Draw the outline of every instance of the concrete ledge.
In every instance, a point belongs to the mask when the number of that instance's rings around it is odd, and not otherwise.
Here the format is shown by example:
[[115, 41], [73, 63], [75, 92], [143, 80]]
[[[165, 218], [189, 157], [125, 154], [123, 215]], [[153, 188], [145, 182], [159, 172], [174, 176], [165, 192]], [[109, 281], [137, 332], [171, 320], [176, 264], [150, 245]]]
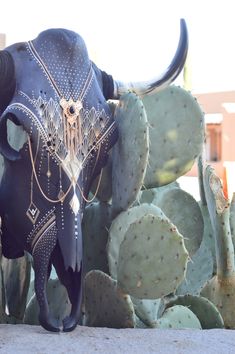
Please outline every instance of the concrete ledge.
[[49, 353], [58, 354], [66, 353], [93, 354], [124, 354], [146, 354], [150, 353], [163, 354], [201, 354], [235, 354], [235, 331], [218, 329], [208, 330], [171, 330], [149, 329], [123, 329], [91, 328], [78, 326], [72, 333], [51, 333], [38, 326], [20, 325], [0, 325], [0, 353], [8, 354], [15, 353], [20, 354], [35, 353], [45, 354]]

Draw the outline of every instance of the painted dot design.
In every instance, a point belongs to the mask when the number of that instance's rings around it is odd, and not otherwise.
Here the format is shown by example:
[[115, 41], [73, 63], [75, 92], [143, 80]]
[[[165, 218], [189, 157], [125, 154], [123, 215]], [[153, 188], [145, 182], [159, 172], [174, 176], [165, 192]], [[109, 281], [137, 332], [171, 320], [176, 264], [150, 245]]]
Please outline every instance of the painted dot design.
[[[82, 38], [76, 34], [72, 35], [72, 32], [69, 32], [69, 43], [66, 37], [66, 32], [52, 31], [46, 35], [42, 34], [33, 42], [40, 56], [47, 67], [50, 73], [53, 73], [53, 77], [59, 89], [67, 100], [72, 97], [75, 100], [77, 100], [81, 91], [85, 84], [89, 69], [89, 63], [88, 56], [85, 44]], [[66, 55], [61, 56], [61, 53], [66, 53]]]
[[35, 290], [40, 307], [45, 307], [45, 300], [46, 296], [45, 291], [45, 282], [47, 281], [48, 267], [51, 255], [52, 252], [56, 244], [57, 238], [57, 230], [54, 224], [48, 231], [44, 233], [38, 241], [33, 252], [34, 265], [35, 273]]

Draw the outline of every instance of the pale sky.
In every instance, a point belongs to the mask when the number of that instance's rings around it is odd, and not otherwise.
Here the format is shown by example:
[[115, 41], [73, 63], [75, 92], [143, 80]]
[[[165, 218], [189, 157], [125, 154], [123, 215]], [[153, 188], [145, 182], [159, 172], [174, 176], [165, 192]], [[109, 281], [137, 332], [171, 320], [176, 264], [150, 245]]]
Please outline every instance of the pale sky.
[[[124, 80], [146, 80], [161, 73], [169, 64], [177, 47], [179, 35], [179, 18], [185, 18], [188, 27], [192, 76], [192, 92], [201, 92], [235, 90], [235, 21], [234, 0], [120, 0], [116, 1], [108, 0], [28, 0], [12, 1], [2, 0], [1, 8], [0, 33], [7, 33], [7, 45], [21, 41], [25, 41], [35, 38], [39, 32], [49, 28], [62, 27], [76, 31], [83, 37], [87, 45], [90, 56], [98, 65], [102, 69], [113, 75], [115, 79]], [[182, 84], [182, 76], [176, 83]]]

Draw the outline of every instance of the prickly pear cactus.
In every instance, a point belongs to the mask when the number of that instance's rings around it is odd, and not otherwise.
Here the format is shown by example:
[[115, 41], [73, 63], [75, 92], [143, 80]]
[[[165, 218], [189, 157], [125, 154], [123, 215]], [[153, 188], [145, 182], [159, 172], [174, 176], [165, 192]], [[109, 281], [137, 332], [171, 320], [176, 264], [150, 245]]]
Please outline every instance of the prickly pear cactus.
[[229, 201], [225, 198], [222, 185], [220, 180], [211, 166], [207, 166], [205, 172], [204, 181], [206, 198], [214, 235], [215, 239], [216, 249], [217, 273], [211, 280], [209, 280], [202, 290], [201, 295], [207, 298], [216, 305], [222, 315], [224, 322], [226, 328], [235, 328], [235, 310], [234, 306], [235, 300], [235, 278], [234, 255], [234, 251], [231, 234], [229, 219]]
[[116, 281], [106, 274], [98, 270], [94, 270], [86, 274], [85, 281], [85, 325], [89, 326], [119, 328], [131, 328], [135, 327], [135, 319], [134, 308], [130, 296], [124, 293], [123, 290], [118, 287]]
[[179, 233], [174, 225], [168, 219], [152, 215], [145, 215], [130, 225], [120, 246], [117, 272], [118, 278], [118, 285], [127, 293], [137, 298], [148, 299], [156, 299], [175, 291], [184, 278], [188, 259], [188, 254], [184, 244], [183, 237]]
[[17, 259], [7, 259], [3, 257], [2, 261], [2, 265], [4, 284], [5, 288], [6, 304], [10, 315], [22, 320], [25, 312], [27, 298], [27, 294], [29, 289], [31, 269], [31, 260], [28, 254], [24, 254], [26, 255]]
[[234, 247], [235, 245], [235, 193], [233, 193], [233, 194], [230, 205], [230, 222], [231, 234]]
[[87, 206], [84, 212], [83, 220], [82, 224], [83, 238], [83, 259], [84, 275], [88, 272], [93, 269], [98, 269], [104, 272], [108, 273], [108, 264], [106, 248], [108, 237], [108, 231], [110, 227], [112, 219], [111, 218], [111, 205], [107, 203], [103, 202], [97, 202], [91, 204]]
[[203, 222], [204, 226], [202, 244], [200, 245], [204, 248], [207, 248], [211, 253], [213, 261], [213, 272], [216, 273], [216, 256], [215, 243], [215, 239], [213, 233], [210, 217], [207, 205], [203, 205], [201, 201], [198, 204], [201, 210], [201, 211], [203, 218]]
[[202, 214], [197, 202], [190, 194], [179, 188], [171, 188], [173, 189], [168, 189], [164, 192], [163, 192], [157, 200], [157, 205], [161, 208], [164, 213], [178, 229], [180, 233], [184, 236], [184, 240], [186, 248], [189, 253], [190, 257], [199, 249], [202, 240], [204, 227]]
[[109, 235], [107, 248], [108, 254], [109, 269], [111, 274], [114, 279], [117, 279], [117, 269], [119, 257], [119, 252], [120, 246], [123, 240], [124, 240], [125, 234], [130, 224], [136, 221], [141, 217], [148, 214], [160, 216], [161, 218], [165, 217], [161, 210], [157, 207], [151, 204], [144, 203], [144, 204], [130, 208], [128, 210], [121, 213], [113, 220], [109, 231]]
[[153, 328], [157, 326], [157, 320], [159, 317], [159, 313], [162, 303], [161, 299], [157, 299], [153, 300], [149, 299], [137, 299], [132, 297], [132, 301], [134, 305], [135, 312], [139, 319], [147, 326]]
[[129, 93], [121, 96], [118, 106], [115, 111], [115, 119], [117, 123], [119, 132], [119, 137], [118, 141], [114, 147], [112, 152], [113, 160], [112, 185], [112, 201], [113, 213], [115, 215], [131, 206], [134, 202], [143, 184], [147, 166], [149, 150], [149, 134], [147, 118], [143, 104], [139, 97], [133, 93]]
[[202, 152], [200, 156], [198, 158], [198, 164], [197, 162], [198, 169], [198, 180], [199, 186], [200, 200], [198, 203], [199, 206], [202, 214], [204, 226], [203, 235], [202, 245], [201, 246], [205, 247], [211, 251], [213, 259], [213, 268], [214, 274], [216, 271], [216, 265], [215, 244], [215, 239], [213, 235], [212, 225], [211, 222], [208, 208], [205, 194], [204, 179], [204, 168], [205, 164], [204, 157], [205, 154]]
[[[83, 218], [84, 262], [84, 290], [84, 325], [118, 328], [128, 327], [185, 328], [222, 328], [224, 318], [225, 326], [235, 328], [232, 322], [234, 317], [235, 284], [232, 259], [234, 256], [231, 247], [227, 218], [221, 216], [225, 205], [220, 197], [211, 202], [220, 188], [208, 189], [208, 183], [199, 178], [202, 188], [207, 190], [207, 197], [202, 195], [202, 205], [201, 210], [193, 198], [178, 188], [176, 179], [188, 171], [201, 151], [204, 138], [204, 120], [202, 111], [194, 98], [189, 93], [178, 87], [172, 86], [159, 93], [141, 98], [132, 93], [122, 96], [118, 104], [110, 104], [119, 129], [119, 139], [110, 156], [101, 178], [96, 180], [92, 187], [92, 192], [99, 201], [87, 206]], [[69, 313], [71, 308], [65, 288], [60, 285], [57, 280], [49, 280], [48, 295], [50, 308], [59, 322]], [[38, 308], [33, 294], [23, 317], [25, 323], [38, 324]], [[15, 323], [21, 321], [5, 314], [5, 286], [1, 290], [1, 264], [0, 266], [0, 323]], [[217, 238], [217, 276], [211, 280], [213, 269], [211, 250], [211, 234]], [[212, 227], [206, 231], [204, 212], [210, 217]], [[203, 291], [214, 304], [198, 295], [203, 286]], [[232, 226], [233, 220], [231, 215], [230, 220]], [[208, 286], [204, 283], [209, 280]]]
[[198, 329], [202, 329], [199, 319], [196, 316], [190, 309], [184, 306], [180, 305], [176, 305], [172, 307], [167, 309], [166, 309], [162, 316], [158, 321], [157, 326], [158, 328], [171, 329], [186, 329], [191, 328]]
[[210, 250], [202, 243], [198, 250], [192, 257], [188, 262], [187, 269], [184, 281], [180, 284], [176, 291], [176, 294], [181, 295], [191, 294], [192, 295], [199, 295], [202, 289], [206, 282], [212, 278], [213, 274], [213, 270], [214, 264], [212, 254]]
[[161, 194], [165, 192], [167, 190], [174, 188], [180, 188], [179, 183], [176, 181], [173, 182], [168, 184], [161, 187], [152, 188], [148, 189], [144, 189], [142, 190], [140, 195], [138, 198], [139, 203], [151, 203], [155, 205], [157, 205], [159, 199]]
[[207, 299], [203, 297], [199, 296], [195, 296], [187, 294], [183, 296], [176, 296], [169, 300], [165, 299], [166, 303], [165, 304], [165, 309], [171, 308], [173, 306], [177, 305], [181, 305], [186, 307], [190, 309], [198, 318], [203, 329], [220, 328], [224, 328], [224, 322], [222, 317], [220, 313], [214, 304]]
[[147, 118], [150, 126], [150, 149], [148, 166], [144, 182], [145, 188], [152, 188], [164, 185], [174, 181], [179, 177], [183, 175], [190, 170], [196, 158], [201, 152], [204, 139], [204, 117], [200, 107], [195, 98], [188, 92], [179, 87], [171, 86], [156, 94], [143, 96], [143, 103], [147, 114]]

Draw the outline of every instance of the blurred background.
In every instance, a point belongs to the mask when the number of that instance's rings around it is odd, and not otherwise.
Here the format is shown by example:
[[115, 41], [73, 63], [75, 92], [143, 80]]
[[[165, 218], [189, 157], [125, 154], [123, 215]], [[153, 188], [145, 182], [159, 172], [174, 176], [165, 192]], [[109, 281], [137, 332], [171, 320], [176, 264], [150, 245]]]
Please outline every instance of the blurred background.
[[[189, 34], [189, 54], [185, 69], [175, 83], [182, 86], [191, 91], [198, 101], [204, 111], [207, 129], [206, 154], [207, 161], [213, 165], [221, 178], [225, 178], [233, 183], [235, 171], [235, 145], [234, 141], [235, 125], [235, 60], [234, 39], [235, 35], [234, 4], [232, 0], [216, 0], [212, 1], [200, 0], [144, 0], [101, 0], [97, 1], [93, 0], [39, 1], [30, 1], [23, 0], [13, 2], [5, 1], [1, 3], [0, 40], [1, 49], [16, 42], [25, 41], [35, 38], [39, 32], [49, 28], [62, 27], [78, 32], [85, 39], [91, 59], [102, 69], [113, 75], [115, 79], [128, 81], [133, 80], [146, 80], [158, 75], [168, 66], [175, 52], [178, 42], [180, 26], [180, 18], [186, 18]], [[193, 177], [197, 176], [196, 164], [187, 175]]]
[[6, 45], [16, 42], [33, 39], [39, 32], [52, 27], [61, 27], [73, 30], [82, 35], [86, 42], [90, 55], [95, 62], [105, 70], [113, 74], [116, 78], [130, 80], [148, 79], [164, 70], [171, 60], [176, 48], [179, 35], [179, 19], [184, 17], [187, 22], [190, 38], [190, 51], [189, 64], [192, 74], [192, 90], [196, 92], [203, 92], [233, 89], [235, 82], [235, 70], [233, 69], [235, 61], [234, 38], [235, 34], [234, 5], [233, 0], [216, 0], [212, 1], [200, 0], [116, 0], [68, 0], [64, 1], [56, 0], [50, 0], [30, 1], [22, 0], [20, 1], [1, 1], [1, 10], [0, 33], [6, 34]]

